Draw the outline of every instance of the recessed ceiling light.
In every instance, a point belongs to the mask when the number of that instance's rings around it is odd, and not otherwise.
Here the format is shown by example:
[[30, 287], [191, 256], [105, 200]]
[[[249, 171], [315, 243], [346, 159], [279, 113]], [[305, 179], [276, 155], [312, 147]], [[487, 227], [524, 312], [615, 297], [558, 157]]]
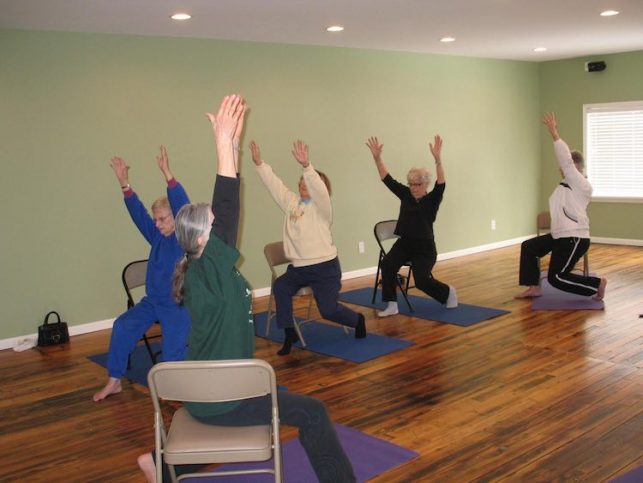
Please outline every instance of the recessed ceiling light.
[[611, 10], [606, 10], [602, 12], [601, 11], [600, 15], [606, 17], [618, 15], [620, 13], [619, 11]]
[[174, 13], [170, 18], [174, 20], [182, 21], [184, 20], [188, 20], [192, 18], [191, 15], [190, 15], [186, 13]]
[[339, 25], [333, 25], [328, 27], [325, 29], [329, 32], [340, 32], [344, 30], [344, 27]]
[[543, 52], [547, 51], [547, 48], [545, 47], [538, 47], [533, 49], [534, 52]]
[[454, 42], [456, 39], [453, 37], [444, 37], [440, 39], [440, 42], [447, 43]]

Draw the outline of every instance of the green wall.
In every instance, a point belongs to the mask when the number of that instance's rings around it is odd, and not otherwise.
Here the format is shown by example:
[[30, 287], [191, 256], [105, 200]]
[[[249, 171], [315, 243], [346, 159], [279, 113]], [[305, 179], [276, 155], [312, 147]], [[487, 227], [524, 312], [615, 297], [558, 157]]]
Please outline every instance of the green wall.
[[[263, 156], [293, 188], [300, 172], [290, 153], [292, 140], [302, 137], [310, 146], [311, 160], [333, 180], [334, 232], [344, 271], [375, 266], [377, 257], [371, 228], [377, 220], [397, 217], [397, 201], [380, 183], [364, 140], [374, 134], [385, 144], [384, 158], [393, 174], [402, 180], [410, 166], [431, 162], [427, 144], [437, 132], [445, 138], [443, 153], [448, 187], [436, 226], [438, 249], [444, 253], [531, 234], [540, 199], [540, 131], [539, 65], [532, 63], [380, 51], [186, 39], [0, 30], [0, 119], [3, 223], [1, 232], [0, 339], [33, 333], [47, 310], [57, 309], [71, 325], [113, 318], [125, 308], [119, 273], [127, 261], [146, 257], [148, 249], [129, 219], [122, 202], [120, 190], [107, 161], [116, 154], [129, 162], [131, 183], [147, 205], [164, 192], [164, 183], [154, 161], [160, 143], [166, 143], [174, 173], [195, 200], [210, 201], [215, 169], [212, 133], [203, 113], [216, 108], [224, 93], [241, 92], [251, 106], [244, 143], [253, 138], [261, 145]], [[243, 170], [242, 271], [256, 289], [270, 283], [261, 247], [281, 237], [282, 215], [257, 179], [246, 147]], [[366, 254], [357, 254], [359, 240], [366, 241]], [[497, 231], [490, 231], [490, 219], [497, 219]]]
[[[614, 102], [639, 101], [643, 99], [643, 51], [609, 55], [593, 56], [574, 59], [540, 63], [540, 95], [543, 111], [556, 111], [561, 137], [566, 140], [572, 149], [583, 150], [583, 104]], [[637, 240], [643, 240], [643, 203], [591, 202], [589, 209], [592, 237], [600, 237]], [[548, 197], [560, 178], [551, 144], [551, 139], [543, 126], [541, 130], [543, 159], [542, 168], [541, 207], [546, 210]], [[607, 63], [607, 69], [601, 72], [587, 73], [584, 69], [585, 62], [603, 60]]]

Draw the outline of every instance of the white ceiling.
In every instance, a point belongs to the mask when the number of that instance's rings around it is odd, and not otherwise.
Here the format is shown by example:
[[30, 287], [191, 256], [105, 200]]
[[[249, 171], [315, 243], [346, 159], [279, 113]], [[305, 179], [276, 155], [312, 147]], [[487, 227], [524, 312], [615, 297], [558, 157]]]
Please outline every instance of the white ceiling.
[[[643, 50], [643, 0], [0, 0], [0, 28], [71, 31], [223, 39], [435, 53], [503, 59], [538, 61], [638, 50]], [[169, 14], [184, 10], [193, 16], [192, 20], [181, 23], [169, 20]], [[346, 30], [337, 34], [326, 33], [325, 26], [338, 23]], [[603, 18], [598, 14], [605, 9], [619, 10], [621, 15]], [[457, 40], [449, 45], [438, 42], [442, 36], [454, 36]], [[543, 46], [547, 52], [536, 53], [532, 49]]]

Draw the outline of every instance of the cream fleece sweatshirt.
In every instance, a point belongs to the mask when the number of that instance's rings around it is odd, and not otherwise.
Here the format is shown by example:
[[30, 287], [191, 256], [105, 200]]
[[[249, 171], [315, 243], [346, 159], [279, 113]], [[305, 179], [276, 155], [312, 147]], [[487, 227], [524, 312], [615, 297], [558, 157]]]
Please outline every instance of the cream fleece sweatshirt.
[[283, 239], [285, 255], [295, 267], [309, 266], [333, 259], [337, 256], [337, 250], [333, 242], [330, 228], [332, 223], [332, 207], [328, 191], [324, 183], [311, 164], [303, 169], [303, 177], [311, 199], [306, 201], [300, 199], [299, 194], [288, 189], [267, 163], [263, 162], [256, 169], [262, 181], [278, 205], [285, 214], [283, 228]]

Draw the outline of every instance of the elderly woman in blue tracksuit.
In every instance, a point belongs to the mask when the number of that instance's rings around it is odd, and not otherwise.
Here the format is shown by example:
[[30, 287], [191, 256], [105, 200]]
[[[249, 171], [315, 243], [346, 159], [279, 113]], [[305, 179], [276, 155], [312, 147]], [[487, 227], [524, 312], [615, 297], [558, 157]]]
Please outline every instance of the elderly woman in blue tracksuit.
[[183, 257], [184, 253], [178, 242], [174, 232], [174, 217], [183, 206], [189, 203], [188, 197], [181, 184], [176, 181], [170, 169], [166, 148], [161, 145], [161, 152], [157, 159], [158, 166], [167, 181], [167, 197], [160, 198], [153, 203], [151, 216], [130, 185], [128, 174], [129, 167], [121, 157], [113, 157], [110, 164], [122, 189], [125, 204], [133, 221], [143, 236], [151, 246], [148, 262], [145, 287], [146, 295], [140, 302], [117, 318], [113, 325], [108, 356], [108, 380], [104, 387], [92, 396], [95, 402], [122, 391], [120, 380], [126, 372], [128, 357], [142, 336], [153, 323], [158, 320], [163, 334], [162, 345], [162, 356], [165, 361], [184, 360], [186, 351], [187, 339], [190, 327], [190, 320], [186, 309], [175, 302], [172, 295], [172, 276], [176, 262]]
[[569, 147], [559, 136], [555, 116], [552, 112], [544, 116], [543, 122], [547, 127], [554, 142], [554, 148], [562, 180], [549, 198], [549, 204], [551, 219], [551, 232], [528, 240], [522, 243], [521, 250], [519, 284], [529, 287], [516, 298], [533, 298], [541, 295], [540, 278], [538, 259], [551, 252], [548, 280], [551, 285], [560, 290], [601, 300], [604, 297], [607, 279], [577, 274], [572, 272], [575, 265], [588, 249], [590, 244], [589, 223], [587, 207], [591, 199], [592, 187], [583, 174], [584, 162], [582, 154], [577, 151], [570, 152]]

